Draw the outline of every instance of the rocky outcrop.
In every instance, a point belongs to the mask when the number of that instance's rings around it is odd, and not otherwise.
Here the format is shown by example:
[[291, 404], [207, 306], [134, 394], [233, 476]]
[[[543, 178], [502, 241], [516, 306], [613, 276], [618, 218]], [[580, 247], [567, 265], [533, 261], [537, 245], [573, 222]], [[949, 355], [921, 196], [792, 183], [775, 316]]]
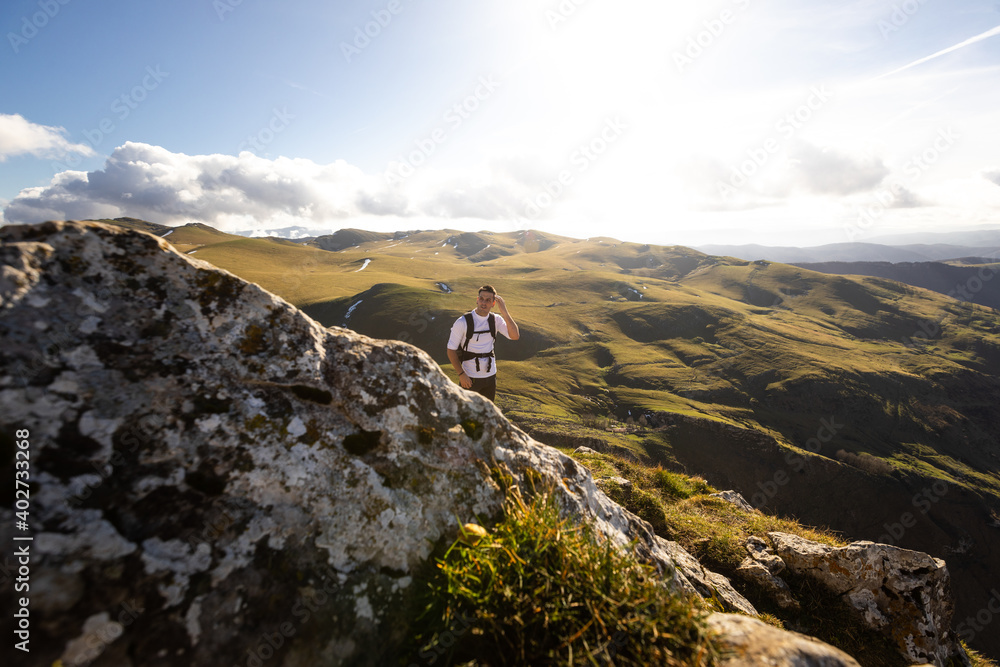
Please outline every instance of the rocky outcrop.
[[703, 567], [698, 560], [677, 543], [657, 538], [658, 547], [662, 548], [676, 568], [676, 575], [680, 580], [681, 589], [707, 599], [714, 599], [729, 611], [736, 611], [756, 617], [757, 612], [753, 605], [734, 589], [727, 578]]
[[[493, 475], [509, 475], [515, 484], [542, 483], [555, 488], [564, 513], [591, 522], [615, 544], [632, 544], [673, 586], [725, 601], [727, 608], [755, 612], [729, 584], [600, 492], [587, 470], [511, 425], [488, 400], [454, 386], [426, 354], [404, 343], [372, 340], [343, 329], [326, 329], [263, 289], [173, 250], [156, 236], [99, 225], [69, 222], [2, 228], [0, 237], [0, 433], [22, 433], [30, 451], [30, 508], [23, 536], [31, 536], [31, 610], [40, 617], [31, 634], [32, 659], [39, 664], [83, 664], [99, 658], [111, 664], [309, 664], [387, 664], [406, 631], [413, 578], [438, 542], [452, 539], [463, 522], [487, 523], [499, 515], [504, 497]], [[11, 637], [15, 596], [9, 587], [0, 591], [3, 633]], [[10, 545], [15, 526], [12, 504], [0, 506], [0, 541]], [[3, 474], [14, 480], [13, 459]]]
[[858, 663], [849, 655], [809, 636], [781, 630], [749, 617], [730, 614], [712, 614], [708, 620], [709, 627], [718, 633], [721, 639], [720, 644], [723, 653], [720, 664], [724, 667], [759, 667], [764, 664], [773, 667], [858, 667]]
[[738, 492], [731, 490], [724, 491], [711, 494], [711, 496], [724, 500], [734, 505], [744, 511], [750, 513], [759, 512], [758, 510], [748, 503], [744, 497]]
[[[856, 542], [844, 547], [836, 548], [785, 533], [770, 532], [767, 541], [751, 535], [744, 545], [748, 554], [735, 572], [736, 576], [759, 587], [772, 601], [785, 610], [798, 611], [802, 606], [781, 574], [786, 571], [816, 581], [856, 610], [862, 624], [887, 636], [903, 658], [911, 664], [969, 665], [969, 659], [951, 628], [954, 609], [949, 573], [944, 562], [927, 554], [870, 542]], [[726, 491], [712, 495], [726, 500], [748, 512], [756, 513], [737, 492]]]
[[913, 664], [930, 663], [935, 665], [970, 664], [969, 659], [951, 628], [953, 605], [949, 574], [945, 563], [926, 554], [872, 542], [856, 542], [844, 547], [832, 547], [784, 533], [774, 532], [768, 534], [775, 552], [790, 572], [815, 580], [845, 600], [861, 614], [869, 626], [891, 637], [901, 654]]
[[[836, 387], [801, 387], [802, 401], [774, 425], [788, 417], [793, 422], [806, 411], [815, 417], [811, 431], [776, 429], [792, 435], [791, 442], [816, 452], [790, 449], [773, 440], [769, 434], [748, 428], [742, 429], [695, 416], [658, 414], [655, 423], [665, 426], [663, 436], [672, 443], [672, 453], [680, 467], [700, 473], [715, 488], [737, 490], [756, 507], [769, 514], [793, 516], [804, 524], [828, 527], [855, 540], [865, 539], [941, 556], [954, 553], [956, 558], [949, 560], [957, 617], [973, 621], [956, 627], [971, 647], [994, 659], [1000, 655], [1000, 632], [971, 630], [982, 625], [975, 620], [988, 601], [996, 582], [996, 554], [1000, 553], [1000, 533], [991, 523], [994, 501], [988, 493], [979, 493], [960, 480], [944, 485], [938, 477], [914, 475], [875, 476], [841, 463], [832, 457], [843, 444], [838, 439], [850, 429], [864, 424], [869, 433], [893, 433], [891, 440], [900, 441], [895, 421], [884, 428], [872, 426], [869, 409], [860, 404], [834, 396]], [[951, 405], [949, 398], [937, 399], [935, 392], [992, 407], [1000, 403], [985, 397], [995, 395], [995, 381], [962, 375], [940, 380], [952, 384], [952, 392], [945, 388], [924, 393], [916, 386], [905, 392], [927, 405]], [[854, 391], [857, 396], [883, 396], [895, 391], [884, 377], [873, 391]], [[948, 450], [974, 457], [973, 448], [958, 447]], [[836, 405], [828, 413], [815, 396], [816, 391], [824, 392], [822, 405]], [[980, 416], [985, 424], [1000, 421]], [[968, 422], [973, 433], [981, 430]], [[838, 436], [825, 442], [836, 429]], [[845, 502], [831, 502], [831, 498], [842, 498]], [[986, 446], [980, 452], [997, 451]]]
[[752, 535], [747, 541], [745, 547], [749, 555], [743, 560], [736, 571], [736, 575], [756, 584], [764, 590], [784, 609], [796, 610], [800, 608], [800, 604], [794, 597], [787, 583], [778, 576], [785, 568], [785, 563], [773, 553], [764, 541]]

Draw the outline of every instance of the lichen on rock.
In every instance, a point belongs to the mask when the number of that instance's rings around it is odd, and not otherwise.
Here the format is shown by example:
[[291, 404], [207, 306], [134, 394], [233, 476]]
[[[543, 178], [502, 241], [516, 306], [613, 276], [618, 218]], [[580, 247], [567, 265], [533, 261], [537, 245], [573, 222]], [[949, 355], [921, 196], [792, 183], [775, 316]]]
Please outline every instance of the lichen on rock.
[[901, 655], [914, 664], [927, 663], [938, 665], [969, 665], [970, 661], [951, 627], [954, 608], [949, 575], [945, 562], [924, 553], [867, 541], [855, 542], [843, 547], [827, 546], [785, 533], [772, 532], [767, 534], [776, 554], [791, 572], [815, 580], [851, 605], [872, 629], [879, 630], [892, 639]]

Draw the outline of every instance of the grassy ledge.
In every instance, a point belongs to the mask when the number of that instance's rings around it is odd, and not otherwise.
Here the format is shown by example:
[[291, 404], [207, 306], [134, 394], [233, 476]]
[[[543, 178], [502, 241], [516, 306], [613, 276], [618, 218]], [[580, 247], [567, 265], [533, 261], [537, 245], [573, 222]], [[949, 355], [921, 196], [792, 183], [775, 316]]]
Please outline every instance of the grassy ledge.
[[411, 637], [410, 658], [405, 664], [550, 665], [709, 665], [717, 663], [717, 654], [703, 620], [709, 611], [696, 599], [688, 599], [668, 590], [651, 566], [640, 563], [631, 555], [599, 538], [588, 524], [576, 525], [560, 517], [555, 499], [543, 492], [526, 502], [515, 489], [509, 493], [504, 517], [484, 538], [458, 540], [436, 559], [433, 573], [421, 581], [420, 613]]
[[[565, 452], [590, 470], [600, 486], [612, 499], [650, 523], [657, 535], [677, 542], [698, 559], [705, 567], [728, 577], [735, 588], [755, 605], [764, 621], [776, 627], [813, 636], [852, 655], [863, 667], [903, 667], [907, 664], [884, 636], [866, 627], [851, 608], [837, 596], [805, 579], [783, 574], [801, 608], [795, 611], [781, 608], [769, 593], [739, 577], [736, 570], [747, 555], [744, 545], [750, 536], [763, 537], [770, 531], [790, 533], [830, 546], [844, 546], [847, 542], [830, 530], [806, 526], [793, 519], [776, 517], [758, 512], [747, 512], [724, 500], [710, 495], [716, 491], [701, 478], [634, 461], [628, 461], [603, 453], [573, 453], [563, 448]], [[998, 667], [996, 663], [965, 646], [974, 667]]]

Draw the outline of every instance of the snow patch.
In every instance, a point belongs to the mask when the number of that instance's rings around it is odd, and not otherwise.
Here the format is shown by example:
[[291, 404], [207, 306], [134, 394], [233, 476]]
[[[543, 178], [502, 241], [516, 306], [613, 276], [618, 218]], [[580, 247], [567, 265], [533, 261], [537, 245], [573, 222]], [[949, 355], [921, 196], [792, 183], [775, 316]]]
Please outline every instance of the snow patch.
[[371, 263], [371, 259], [370, 259], [365, 258], [363, 265], [357, 270], [354, 272], [359, 272], [364, 270]]
[[345, 320], [349, 318], [352, 314], [356, 307], [361, 304], [364, 300], [360, 300], [351, 306], [350, 306], [346, 314], [345, 315]]

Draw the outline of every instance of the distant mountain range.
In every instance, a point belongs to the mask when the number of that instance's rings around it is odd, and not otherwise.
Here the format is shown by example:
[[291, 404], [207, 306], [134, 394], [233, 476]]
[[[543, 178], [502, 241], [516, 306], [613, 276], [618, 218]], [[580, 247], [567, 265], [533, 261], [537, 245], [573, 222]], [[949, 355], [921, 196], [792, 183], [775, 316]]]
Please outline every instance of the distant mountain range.
[[912, 262], [953, 260], [973, 257], [1000, 261], [1000, 242], [993, 244], [975, 246], [944, 244], [917, 244], [896, 246], [867, 243], [843, 243], [809, 247], [779, 247], [755, 245], [705, 245], [695, 247], [699, 251], [712, 255], [736, 257], [749, 260], [765, 260], [791, 264], [833, 262]]
[[[710, 255], [737, 257], [746, 260], [765, 260], [786, 263], [822, 273], [838, 275], [859, 275], [885, 278], [934, 291], [963, 301], [1000, 309], [1000, 280], [992, 280], [1000, 271], [1000, 230], [943, 234], [916, 234], [885, 238], [881, 240], [907, 242], [899, 246], [868, 243], [833, 244], [811, 248], [747, 246], [702, 246], [698, 249]], [[330, 251], [340, 251], [378, 241], [400, 240], [419, 231], [384, 233], [342, 228], [331, 234], [303, 240], [309, 245]], [[463, 255], [474, 255], [488, 245], [479, 234], [457, 233], [446, 241], [461, 250], [460, 245], [471, 245]], [[804, 260], [800, 257], [831, 257], [840, 259]], [[934, 241], [930, 243], [910, 243], [913, 241]], [[498, 249], [495, 256], [502, 254]]]
[[[780, 247], [756, 245], [706, 245], [695, 248], [708, 255], [778, 262], [832, 275], [860, 275], [890, 279], [943, 294], [964, 302], [1000, 309], [1000, 280], [993, 279], [1000, 271], [1000, 230], [888, 236], [878, 238], [883, 243], [846, 243], [807, 247]], [[324, 234], [301, 227], [227, 234], [201, 223], [172, 227], [130, 218], [118, 218], [105, 221], [168, 237], [176, 230], [183, 230], [173, 242], [183, 239], [181, 245], [186, 252], [226, 239], [249, 238], [268, 238], [334, 252], [339, 252], [377, 242], [391, 242], [438, 232], [411, 231], [377, 232], [347, 228]], [[438, 230], [448, 236], [443, 243], [454, 247], [460, 255], [478, 261], [489, 261], [513, 252], [490, 234]], [[544, 238], [536, 232], [535, 239]]]
[[935, 262], [841, 262], [795, 263], [799, 267], [823, 273], [838, 275], [861, 275], [885, 278], [934, 291], [962, 301], [981, 305], [1000, 310], [1000, 262], [963, 265], [953, 263]]
[[931, 234], [910, 234], [879, 238], [880, 243], [844, 243], [807, 247], [779, 247], [756, 245], [712, 245], [698, 246], [698, 250], [712, 255], [736, 257], [747, 260], [764, 260], [790, 264], [818, 272], [839, 275], [860, 275], [886, 278], [941, 293], [963, 301], [1000, 309], [1000, 280], [994, 280], [1000, 270], [1000, 230]]
[[[709, 244], [689, 247], [710, 255], [734, 257], [747, 260], [765, 260], [791, 264], [816, 264], [832, 262], [934, 262], [947, 261], [964, 264], [1000, 262], [1000, 230], [934, 233], [918, 233], [878, 237], [872, 242], [841, 243], [807, 247], [783, 246]], [[423, 231], [376, 232], [347, 228], [331, 232], [297, 226], [276, 229], [236, 231], [229, 234], [250, 238], [276, 238], [292, 240], [328, 250], [338, 251], [372, 241], [397, 239]], [[176, 227], [125, 217], [102, 220], [164, 236]], [[209, 228], [206, 224], [194, 223], [194, 227]], [[471, 234], [454, 231], [456, 235]]]
[[880, 236], [871, 238], [871, 242], [887, 245], [902, 245], [921, 244], [930, 245], [941, 244], [975, 246], [1000, 245], [1000, 229], [980, 229], [969, 231], [957, 231], [932, 233], [922, 232]]

